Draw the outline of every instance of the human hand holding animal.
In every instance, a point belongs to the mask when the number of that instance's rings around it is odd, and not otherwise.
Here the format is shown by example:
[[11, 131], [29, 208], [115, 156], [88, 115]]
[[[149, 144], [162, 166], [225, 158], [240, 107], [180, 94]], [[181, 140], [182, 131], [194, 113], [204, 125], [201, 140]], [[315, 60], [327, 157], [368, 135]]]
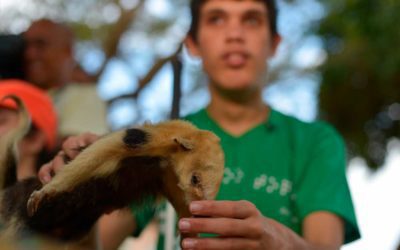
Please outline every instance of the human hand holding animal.
[[186, 233], [194, 235], [201, 233], [206, 233], [217, 234], [217, 237], [203, 238], [196, 237], [183, 239], [182, 244], [182, 249], [260, 249], [285, 249], [285, 243], [282, 236], [285, 231], [282, 226], [274, 221], [263, 216], [253, 203], [246, 201], [220, 201], [209, 200], [205, 201], [193, 201], [190, 205], [190, 212], [196, 217], [192, 218], [182, 218], [179, 222], [179, 229], [181, 233]]
[[51, 161], [43, 165], [40, 169], [38, 173], [39, 180], [44, 184], [50, 182], [54, 175], [56, 175], [65, 165], [69, 161], [74, 159], [82, 150], [90, 145], [100, 138], [100, 136], [89, 132], [74, 136], [70, 136], [63, 142], [61, 150], [58, 153]]

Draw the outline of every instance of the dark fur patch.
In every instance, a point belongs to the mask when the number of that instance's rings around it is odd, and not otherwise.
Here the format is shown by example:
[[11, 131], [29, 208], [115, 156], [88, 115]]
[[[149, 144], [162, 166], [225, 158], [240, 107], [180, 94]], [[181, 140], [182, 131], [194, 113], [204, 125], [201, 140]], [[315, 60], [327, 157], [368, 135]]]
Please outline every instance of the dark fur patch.
[[121, 163], [119, 170], [107, 177], [99, 178], [94, 178], [89, 181], [77, 186], [72, 190], [68, 192], [58, 194], [53, 197], [49, 197], [43, 201], [34, 216], [30, 217], [27, 214], [26, 204], [32, 191], [41, 187], [40, 182], [33, 180], [17, 184], [13, 187], [5, 191], [2, 202], [3, 206], [1, 212], [5, 218], [11, 218], [11, 216], [17, 214], [23, 223], [28, 226], [29, 230], [51, 236], [57, 239], [66, 241], [79, 239], [87, 233], [102, 214], [110, 210], [125, 207], [133, 202], [139, 205], [149, 196], [156, 196], [161, 189], [163, 184], [161, 179], [163, 170], [159, 167], [161, 158], [143, 157], [125, 158]]
[[6, 164], [5, 181], [4, 186], [0, 188], [3, 190], [8, 187], [13, 185], [17, 180], [16, 172], [17, 172], [16, 168], [17, 164], [16, 159], [15, 161], [14, 153], [12, 148], [8, 148], [7, 150], [5, 164]]
[[132, 147], [137, 147], [148, 142], [148, 139], [149, 135], [144, 131], [140, 129], [136, 129], [134, 128], [132, 129], [128, 129], [126, 130], [126, 134], [123, 139], [123, 141], [127, 146]]
[[41, 188], [42, 186], [41, 182], [36, 178], [30, 178], [18, 182], [9, 188], [4, 190], [1, 202], [1, 208], [0, 210], [1, 216], [7, 220], [11, 219], [12, 216], [18, 213], [26, 214], [26, 207], [27, 201], [33, 191]]

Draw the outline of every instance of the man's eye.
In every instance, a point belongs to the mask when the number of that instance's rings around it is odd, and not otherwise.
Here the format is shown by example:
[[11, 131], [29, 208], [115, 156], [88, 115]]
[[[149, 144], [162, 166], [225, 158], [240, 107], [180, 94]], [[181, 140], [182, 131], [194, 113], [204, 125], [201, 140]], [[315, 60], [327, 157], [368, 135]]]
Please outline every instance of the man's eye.
[[40, 39], [36, 39], [38, 40], [35, 40], [31, 42], [30, 41], [30, 45], [36, 48], [41, 49], [46, 48], [48, 46], [48, 42], [44, 40]]
[[222, 17], [220, 16], [212, 16], [207, 19], [207, 23], [214, 25], [221, 25], [223, 22], [224, 21]]
[[245, 22], [246, 25], [253, 26], [257, 26], [262, 22], [258, 19], [260, 18], [253, 17], [249, 17], [247, 18], [246, 18], [244, 22]]

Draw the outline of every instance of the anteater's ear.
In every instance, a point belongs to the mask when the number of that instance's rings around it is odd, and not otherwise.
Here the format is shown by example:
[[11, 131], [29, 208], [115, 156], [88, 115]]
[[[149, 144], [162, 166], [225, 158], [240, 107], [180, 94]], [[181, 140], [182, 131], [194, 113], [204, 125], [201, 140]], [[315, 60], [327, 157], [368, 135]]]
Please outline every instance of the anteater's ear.
[[175, 138], [174, 137], [174, 141], [178, 144], [185, 150], [190, 151], [188, 150], [193, 150], [194, 148], [194, 143], [190, 140], [185, 138], [179, 137]]

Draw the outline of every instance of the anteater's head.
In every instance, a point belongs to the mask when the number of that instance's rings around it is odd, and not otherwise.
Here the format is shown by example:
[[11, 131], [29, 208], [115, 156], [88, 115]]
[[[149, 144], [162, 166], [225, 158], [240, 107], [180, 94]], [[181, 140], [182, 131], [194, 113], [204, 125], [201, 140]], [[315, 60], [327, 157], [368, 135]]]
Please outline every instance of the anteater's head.
[[224, 155], [220, 144], [220, 140], [216, 135], [209, 131], [198, 129], [190, 123], [182, 121], [171, 121], [154, 125], [145, 125], [139, 128], [127, 130], [124, 139], [125, 144], [133, 147], [140, 148], [140, 152], [145, 156], [152, 156], [161, 158], [160, 165], [162, 177], [162, 192], [170, 201], [177, 211], [180, 216], [189, 216], [188, 204], [195, 200], [214, 199], [218, 192], [223, 176], [224, 162]]

